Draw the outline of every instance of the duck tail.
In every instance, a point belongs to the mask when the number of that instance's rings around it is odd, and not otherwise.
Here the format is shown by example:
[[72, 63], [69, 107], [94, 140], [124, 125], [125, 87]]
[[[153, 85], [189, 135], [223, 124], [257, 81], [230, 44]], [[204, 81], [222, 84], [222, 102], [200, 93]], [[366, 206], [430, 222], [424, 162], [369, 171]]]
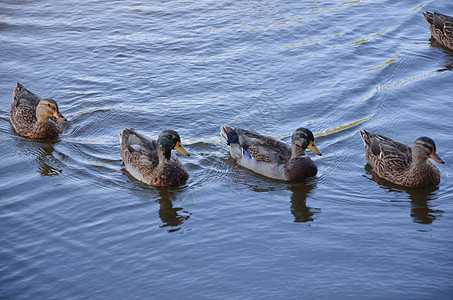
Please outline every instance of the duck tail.
[[22, 99], [26, 99], [26, 101], [35, 105], [36, 105], [41, 101], [41, 97], [31, 92], [23, 85], [18, 82], [17, 82], [14, 88], [13, 93], [13, 102], [16, 106], [16, 108], [19, 104], [19, 100]]
[[13, 93], [13, 102], [16, 103], [18, 102], [21, 97], [21, 95], [26, 89], [23, 85], [18, 82], [17, 82], [14, 88]]
[[121, 143], [125, 142], [129, 140], [129, 136], [130, 134], [135, 132], [133, 128], [124, 128], [123, 130], [119, 132], [119, 137], [120, 143]]
[[373, 139], [373, 135], [372, 133], [365, 130], [362, 130], [360, 131], [361, 137], [365, 145], [370, 145], [371, 143], [372, 137]]
[[433, 23], [433, 15], [432, 13], [427, 11], [423, 11], [422, 13], [425, 20], [429, 23]]
[[238, 135], [235, 129], [232, 127], [226, 124], [224, 124], [220, 126], [220, 133], [222, 137], [227, 143], [227, 145], [238, 143]]
[[120, 142], [122, 147], [125, 146], [129, 147], [131, 145], [144, 145], [148, 147], [153, 148], [153, 141], [146, 136], [137, 132], [135, 129], [131, 128], [126, 128], [119, 132], [119, 134]]

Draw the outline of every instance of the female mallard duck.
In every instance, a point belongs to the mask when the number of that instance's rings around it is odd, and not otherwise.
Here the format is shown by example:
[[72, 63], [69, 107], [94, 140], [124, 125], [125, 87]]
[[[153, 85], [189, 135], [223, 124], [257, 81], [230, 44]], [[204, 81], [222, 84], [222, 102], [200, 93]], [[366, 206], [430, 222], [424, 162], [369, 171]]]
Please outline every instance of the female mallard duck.
[[184, 155], [189, 156], [188, 152], [182, 147], [178, 133], [172, 130], [164, 130], [159, 136], [157, 141], [138, 133], [133, 129], [124, 129], [119, 134], [121, 144], [120, 153], [126, 169], [132, 176], [141, 181], [151, 185], [160, 187], [165, 186], [173, 186], [180, 185], [186, 182], [189, 176], [185, 168], [177, 157], [171, 155], [171, 150], [174, 149]]
[[255, 172], [271, 178], [287, 181], [302, 181], [317, 174], [317, 167], [306, 153], [306, 148], [310, 149], [314, 154], [321, 155], [315, 144], [313, 133], [309, 130], [305, 128], [300, 128], [293, 132], [291, 146], [272, 137], [238, 128], [234, 128], [225, 124], [220, 127], [221, 135], [227, 142], [231, 156], [235, 159], [237, 163]]
[[417, 139], [412, 147], [387, 137], [362, 130], [360, 132], [364, 145], [366, 153], [366, 158], [376, 175], [387, 180], [399, 185], [415, 188], [420, 188], [439, 184], [440, 180], [440, 173], [437, 167], [426, 159], [431, 158], [436, 161], [443, 164], [444, 162], [436, 153], [436, 147], [434, 142], [431, 138], [425, 137], [421, 137]]
[[58, 134], [62, 133], [63, 127], [61, 120], [66, 121], [66, 119], [60, 114], [57, 103], [52, 99], [47, 98], [43, 99], [31, 92], [18, 82], [14, 88], [13, 97], [13, 102], [10, 108], [10, 121], [14, 129], [19, 135], [31, 138], [38, 139], [54, 138], [58, 136]]
[[432, 36], [438, 43], [447, 48], [453, 50], [453, 18], [449, 16], [440, 14], [435, 12], [433, 13], [425, 11], [426, 12], [422, 12], [425, 19], [429, 24], [430, 31]]

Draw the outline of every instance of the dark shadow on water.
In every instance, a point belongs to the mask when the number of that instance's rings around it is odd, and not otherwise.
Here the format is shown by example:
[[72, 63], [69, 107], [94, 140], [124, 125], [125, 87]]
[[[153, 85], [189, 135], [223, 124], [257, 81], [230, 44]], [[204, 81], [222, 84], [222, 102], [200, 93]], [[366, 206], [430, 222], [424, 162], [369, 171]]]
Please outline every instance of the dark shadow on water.
[[436, 72], [451, 71], [453, 70], [453, 51], [452, 53], [452, 51], [448, 51], [448, 54], [450, 54], [450, 56], [452, 56], [452, 57], [449, 58], [448, 62], [446, 63], [444, 68], [436, 70], [438, 71]]
[[[53, 176], [60, 175], [63, 170], [61, 166], [61, 160], [67, 157], [63, 154], [55, 151], [54, 145], [58, 144], [60, 140], [42, 140], [44, 141], [29, 139], [24, 139], [20, 138], [17, 143], [18, 148], [20, 148], [23, 153], [28, 156], [30, 155], [34, 156], [36, 161], [38, 165], [37, 172], [42, 176]], [[58, 156], [54, 155], [57, 154]]]
[[173, 202], [177, 193], [179, 193], [183, 190], [179, 189], [163, 188], [158, 188], [158, 197], [157, 201], [160, 205], [158, 213], [161, 220], [163, 224], [159, 227], [161, 228], [170, 227], [167, 232], [175, 232], [181, 229], [180, 225], [181, 225], [190, 218], [191, 213], [184, 211], [182, 207], [175, 207]]
[[378, 177], [371, 172], [372, 168], [368, 163], [365, 167], [369, 179], [375, 181], [382, 188], [389, 192], [398, 193], [404, 193], [402, 192], [408, 193], [411, 204], [411, 210], [410, 215], [414, 223], [429, 224], [433, 223], [435, 219], [442, 217], [444, 211], [430, 208], [430, 201], [435, 200], [437, 197], [438, 186], [434, 186], [425, 188], [409, 188], [397, 185]]
[[408, 189], [405, 191], [409, 194], [411, 201], [411, 216], [414, 222], [424, 224], [431, 224], [435, 220], [440, 217], [445, 212], [441, 210], [431, 209], [429, 206], [429, 201], [436, 199], [436, 193], [439, 188], [437, 186], [416, 190], [414, 189]]
[[307, 206], [306, 202], [308, 196], [311, 192], [316, 186], [316, 180], [312, 180], [310, 181], [301, 183], [293, 184], [288, 188], [292, 192], [291, 199], [291, 212], [294, 217], [294, 222], [309, 222], [315, 220], [315, 215], [322, 211], [318, 208], [312, 208]]
[[449, 60], [447, 61], [444, 68], [440, 69], [437, 70], [437, 72], [449, 71], [453, 70], [453, 50], [446, 48], [441, 45], [440, 45], [432, 36], [430, 40], [430, 44], [433, 48], [434, 47], [442, 48], [443, 51], [450, 56]]
[[[256, 174], [251, 171], [246, 170], [246, 172], [250, 172], [251, 180], [247, 180], [243, 178], [237, 181], [238, 183], [245, 184], [249, 187], [249, 189], [255, 192], [262, 193], [262, 192], [266, 193], [284, 189], [289, 189], [292, 193], [290, 201], [291, 203], [290, 211], [294, 217], [294, 222], [310, 222], [315, 220], [315, 217], [322, 209], [307, 207], [306, 201], [311, 192], [316, 186], [317, 179], [315, 178], [299, 183], [289, 183], [284, 181], [274, 180], [258, 174]], [[245, 177], [242, 173], [240, 177]]]
[[133, 186], [132, 191], [144, 202], [148, 202], [153, 198], [159, 205], [158, 215], [162, 223], [158, 228], [166, 228], [169, 233], [178, 231], [182, 229], [182, 225], [190, 218], [191, 213], [185, 210], [181, 205], [186, 199], [190, 199], [190, 188], [186, 185], [175, 187], [154, 187], [140, 181], [133, 177], [129, 172], [122, 168], [121, 171], [123, 175], [129, 178], [128, 184], [132, 184]]

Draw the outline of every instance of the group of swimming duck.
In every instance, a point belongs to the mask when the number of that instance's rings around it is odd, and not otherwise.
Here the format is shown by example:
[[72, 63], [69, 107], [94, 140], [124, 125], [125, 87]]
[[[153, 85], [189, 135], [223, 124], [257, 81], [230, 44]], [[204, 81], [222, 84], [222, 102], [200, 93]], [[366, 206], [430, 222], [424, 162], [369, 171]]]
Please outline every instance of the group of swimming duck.
[[[315, 144], [313, 132], [306, 128], [299, 128], [293, 133], [290, 145], [271, 137], [247, 130], [226, 125], [220, 126], [220, 134], [229, 147], [230, 154], [238, 164], [270, 178], [286, 181], [298, 182], [317, 175], [317, 166], [306, 153], [307, 148], [317, 155], [322, 155]], [[443, 160], [437, 155], [435, 142], [431, 138], [425, 137], [418, 138], [412, 147], [385, 136], [361, 130], [360, 134], [364, 143], [366, 158], [376, 175], [396, 184], [414, 188], [419, 188], [440, 184], [440, 171], [428, 158], [443, 164]], [[170, 151], [175, 150], [183, 155], [190, 156], [183, 146], [178, 133], [173, 130], [163, 130], [156, 141], [132, 129], [125, 128], [119, 134], [121, 144], [120, 153], [126, 170], [137, 179], [153, 186], [174, 186], [184, 184], [189, 176], [185, 167]], [[49, 98], [42, 98], [31, 92], [18, 82], [13, 91], [13, 102], [10, 108], [10, 122], [19, 135], [36, 139], [49, 139], [57, 137], [63, 130], [63, 122], [67, 120], [59, 111], [57, 103]], [[453, 18], [442, 14], [423, 12], [423, 16], [428, 22], [432, 37], [442, 46], [453, 50]]]

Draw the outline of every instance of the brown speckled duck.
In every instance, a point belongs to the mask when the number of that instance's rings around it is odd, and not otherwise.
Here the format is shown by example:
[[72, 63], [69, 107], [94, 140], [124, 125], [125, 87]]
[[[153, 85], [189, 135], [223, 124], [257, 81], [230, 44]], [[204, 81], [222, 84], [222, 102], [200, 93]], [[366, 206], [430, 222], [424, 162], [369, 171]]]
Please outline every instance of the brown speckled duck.
[[452, 50], [453, 50], [453, 18], [449, 16], [441, 14], [435, 12], [433, 13], [425, 11], [426, 12], [422, 12], [425, 19], [429, 24], [430, 31], [433, 38], [441, 45]]
[[362, 130], [360, 133], [364, 144], [367, 160], [376, 175], [387, 180], [399, 185], [415, 188], [420, 188], [440, 184], [440, 173], [437, 167], [427, 159], [431, 158], [436, 161], [443, 164], [444, 162], [436, 153], [436, 147], [434, 141], [428, 137], [421, 137], [417, 139], [412, 147], [388, 137]]
[[179, 135], [176, 131], [170, 130], [164, 130], [159, 136], [157, 141], [149, 138], [137, 132], [133, 129], [124, 129], [119, 135], [121, 145], [120, 153], [126, 169], [132, 176], [141, 181], [150, 185], [158, 187], [169, 186], [177, 186], [185, 183], [189, 176], [184, 166], [177, 157], [171, 155], [171, 150], [175, 150], [184, 155], [189, 156], [188, 152], [182, 147]]
[[31, 92], [18, 82], [14, 88], [13, 97], [13, 102], [10, 108], [10, 121], [17, 134], [27, 137], [37, 139], [55, 138], [62, 132], [64, 126], [60, 120], [66, 121], [66, 119], [60, 114], [57, 103], [52, 99], [47, 98], [43, 99]]
[[238, 164], [267, 177], [287, 181], [298, 182], [317, 175], [317, 166], [306, 153], [307, 148], [317, 155], [321, 155], [315, 144], [313, 133], [308, 129], [304, 128], [300, 128], [293, 132], [291, 146], [270, 136], [262, 135], [258, 133], [238, 128], [234, 128], [225, 124], [220, 127], [222, 136], [229, 146], [230, 155], [235, 159]]

